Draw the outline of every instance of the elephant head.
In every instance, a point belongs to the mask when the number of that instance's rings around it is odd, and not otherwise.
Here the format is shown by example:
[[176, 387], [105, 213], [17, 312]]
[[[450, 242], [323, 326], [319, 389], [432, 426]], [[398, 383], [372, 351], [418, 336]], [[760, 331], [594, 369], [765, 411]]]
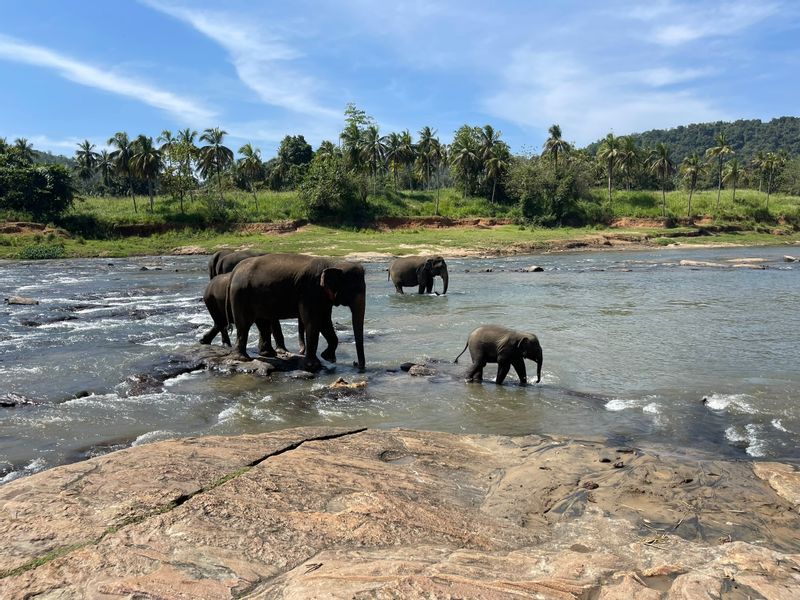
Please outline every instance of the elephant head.
[[418, 275], [419, 282], [427, 281], [429, 277], [432, 283], [433, 276], [438, 276], [442, 278], [443, 284], [443, 294], [447, 293], [449, 281], [449, 277], [446, 263], [441, 256], [435, 256], [427, 259], [420, 268]]
[[537, 337], [531, 334], [522, 336], [517, 345], [517, 346], [523, 357], [536, 362], [537, 366], [537, 383], [539, 383], [541, 379], [541, 372], [543, 360], [542, 348]]
[[357, 355], [355, 366], [361, 368], [365, 367], [364, 339], [363, 335], [366, 300], [366, 290], [364, 269], [360, 264], [346, 263], [339, 263], [335, 266], [324, 269], [320, 277], [320, 284], [327, 298], [336, 306], [342, 305], [350, 307]]

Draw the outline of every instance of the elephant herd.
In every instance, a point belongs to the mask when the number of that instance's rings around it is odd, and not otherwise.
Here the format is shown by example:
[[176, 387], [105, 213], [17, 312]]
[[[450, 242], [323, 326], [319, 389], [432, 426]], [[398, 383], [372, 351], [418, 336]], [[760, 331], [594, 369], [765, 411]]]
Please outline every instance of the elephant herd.
[[[277, 356], [276, 348], [287, 351], [280, 324], [281, 319], [297, 319], [303, 369], [314, 371], [321, 367], [317, 352], [320, 333], [328, 345], [319, 355], [328, 362], [335, 362], [338, 342], [332, 319], [332, 307], [341, 305], [350, 307], [357, 359], [353, 364], [361, 370], [365, 367], [364, 340], [364, 323], [366, 303], [365, 271], [359, 263], [295, 254], [261, 254], [249, 251], [222, 250], [213, 255], [208, 264], [210, 280], [202, 297], [213, 320], [213, 326], [199, 341], [208, 345], [219, 333], [224, 344], [231, 346], [228, 330], [230, 324], [235, 328], [237, 337], [234, 356], [242, 360], [249, 360], [246, 347], [250, 329], [254, 323], [259, 333], [258, 354], [268, 357]], [[537, 383], [541, 380], [542, 349], [536, 336], [493, 325], [486, 325], [473, 330], [461, 355], [468, 347], [474, 364], [467, 374], [467, 381], [482, 381], [483, 369], [487, 363], [498, 363], [497, 383], [501, 384], [513, 365], [522, 385], [527, 382], [524, 358], [537, 362]], [[449, 280], [447, 266], [443, 258], [437, 257], [408, 257], [395, 260], [389, 267], [389, 276], [399, 294], [403, 287], [417, 286], [420, 294], [433, 292], [434, 276], [443, 280], [443, 295], [447, 292]]]

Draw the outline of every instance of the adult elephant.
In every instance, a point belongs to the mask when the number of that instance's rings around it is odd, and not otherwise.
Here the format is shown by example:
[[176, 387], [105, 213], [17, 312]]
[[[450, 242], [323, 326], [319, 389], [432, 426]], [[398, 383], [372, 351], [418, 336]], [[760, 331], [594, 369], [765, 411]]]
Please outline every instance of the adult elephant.
[[[237, 251], [229, 249], [224, 249], [215, 253], [209, 260], [208, 266], [210, 279], [214, 280], [215, 276], [231, 273], [238, 264], [246, 259], [264, 255], [265, 253], [251, 250]], [[288, 352], [279, 319], [275, 319], [270, 325], [271, 334], [275, 341], [275, 348]], [[276, 353], [272, 346], [270, 336], [262, 336], [259, 345], [261, 355], [275, 357]], [[300, 342], [299, 353], [304, 354], [304, 336], [302, 322], [298, 320], [298, 331]], [[206, 293], [214, 294], [219, 291], [218, 285], [211, 290], [207, 289]], [[213, 329], [201, 339], [201, 343], [211, 343], [205, 341]], [[212, 298], [211, 302], [215, 305], [216, 299]], [[210, 306], [207, 300], [205, 305]], [[212, 312], [212, 319], [215, 317]]]
[[496, 379], [496, 384], [502, 384], [510, 369], [513, 365], [522, 386], [527, 383], [527, 378], [524, 360], [529, 359], [537, 363], [537, 384], [541, 379], [541, 371], [543, 359], [542, 350], [539, 340], [534, 334], [521, 332], [497, 325], [484, 325], [472, 331], [465, 347], [453, 362], [458, 363], [458, 358], [469, 348], [470, 353], [473, 363], [467, 374], [466, 381], [482, 381], [483, 375], [483, 370], [487, 363], [498, 363]]
[[274, 319], [297, 315], [305, 327], [305, 348], [304, 369], [315, 370], [321, 366], [317, 356], [319, 334], [323, 333], [330, 345], [322, 356], [327, 360], [335, 360], [336, 339], [332, 319], [333, 305], [347, 305], [351, 311], [357, 356], [356, 366], [363, 369], [365, 365], [363, 332], [366, 301], [366, 290], [364, 269], [360, 264], [295, 254], [269, 254], [244, 261], [232, 272], [227, 301], [229, 317], [235, 325], [237, 333], [236, 353], [248, 360], [246, 349], [249, 330], [254, 323], [263, 334]]
[[388, 278], [392, 280], [397, 292], [403, 294], [403, 287], [418, 286], [418, 294], [431, 293], [433, 289], [433, 281], [435, 276], [441, 277], [443, 282], [443, 294], [447, 293], [449, 279], [447, 265], [441, 256], [428, 257], [424, 256], [411, 256], [397, 259], [390, 264]]

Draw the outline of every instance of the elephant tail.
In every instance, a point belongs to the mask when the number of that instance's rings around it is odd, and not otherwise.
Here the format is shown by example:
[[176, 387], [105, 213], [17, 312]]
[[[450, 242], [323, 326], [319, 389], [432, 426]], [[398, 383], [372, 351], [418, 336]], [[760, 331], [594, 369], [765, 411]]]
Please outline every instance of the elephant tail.
[[459, 354], [453, 362], [455, 363], [453, 364], [457, 364], [460, 357], [466, 350], [469, 344], [469, 340], [460, 354]]
[[228, 331], [231, 331], [233, 324], [234, 320], [231, 299], [231, 291], [230, 280], [226, 289], [225, 302], [225, 316], [227, 323], [227, 327]]

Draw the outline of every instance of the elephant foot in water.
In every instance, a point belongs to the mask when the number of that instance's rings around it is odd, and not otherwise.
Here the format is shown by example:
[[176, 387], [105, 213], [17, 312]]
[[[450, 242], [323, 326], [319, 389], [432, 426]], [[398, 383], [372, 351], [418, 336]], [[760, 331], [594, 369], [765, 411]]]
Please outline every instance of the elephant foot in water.
[[270, 348], [259, 349], [259, 356], [267, 358], [274, 358], [278, 356], [276, 349]]
[[300, 364], [301, 369], [307, 371], [312, 372], [316, 372], [322, 369], [322, 365], [318, 359], [314, 358], [304, 358]]
[[329, 362], [335, 363], [336, 362], [336, 358], [335, 351], [329, 348], [322, 352], [320, 356], [325, 360]]
[[239, 350], [234, 350], [228, 355], [228, 359], [233, 361], [248, 362], [254, 359], [247, 354], [237, 351]]

